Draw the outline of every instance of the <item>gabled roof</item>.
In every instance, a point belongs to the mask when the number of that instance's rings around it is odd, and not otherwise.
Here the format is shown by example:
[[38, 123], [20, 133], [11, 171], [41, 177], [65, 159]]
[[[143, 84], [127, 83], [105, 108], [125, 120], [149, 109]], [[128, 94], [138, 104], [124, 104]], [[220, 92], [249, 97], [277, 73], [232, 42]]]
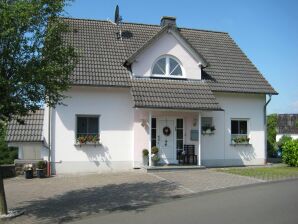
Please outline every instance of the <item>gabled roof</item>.
[[8, 124], [6, 139], [7, 142], [41, 142], [43, 141], [43, 137], [42, 133], [43, 129], [44, 114], [44, 110], [42, 108], [41, 110], [37, 110], [35, 113], [31, 112], [26, 116], [22, 117], [20, 117], [24, 122], [24, 124], [22, 124], [18, 123], [16, 119], [11, 120]]
[[[68, 24], [72, 31], [67, 33], [64, 37], [65, 41], [73, 45], [78, 51], [80, 55], [80, 61], [70, 77], [74, 85], [87, 85], [104, 86], [129, 87], [132, 85], [130, 71], [122, 64], [159, 33], [162, 28], [158, 25], [153, 25], [130, 23], [122, 24], [123, 40], [118, 39], [118, 27], [108, 21], [62, 18]], [[209, 65], [203, 70], [203, 77], [207, 82], [212, 91], [228, 92], [247, 93], [277, 94], [277, 93], [227, 33], [184, 28], [177, 28], [177, 30], [187, 41], [191, 46], [205, 58]]]
[[158, 33], [146, 42], [127, 59], [124, 63], [125, 66], [128, 66], [133, 63], [139, 54], [140, 54], [146, 49], [152, 45], [156, 41], [165, 33], [167, 32], [171, 32], [176, 38], [180, 40], [181, 44], [186, 46], [190, 51], [191, 54], [200, 61], [201, 61], [203, 67], [206, 67], [208, 63], [204, 57], [187, 41], [177, 29], [176, 26], [174, 26], [170, 24], [164, 26]]
[[131, 90], [134, 103], [134, 107], [139, 108], [154, 108], [192, 110], [222, 110], [216, 100], [215, 97], [207, 84], [202, 81], [174, 80], [153, 79], [143, 78], [134, 78], [132, 84]]

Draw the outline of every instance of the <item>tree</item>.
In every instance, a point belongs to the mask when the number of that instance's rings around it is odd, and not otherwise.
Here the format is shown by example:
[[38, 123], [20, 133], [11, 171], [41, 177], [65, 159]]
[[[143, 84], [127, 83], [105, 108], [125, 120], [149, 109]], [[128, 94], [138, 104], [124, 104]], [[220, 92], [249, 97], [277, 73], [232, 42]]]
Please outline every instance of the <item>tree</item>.
[[276, 153], [277, 148], [276, 144], [277, 124], [277, 114], [270, 114], [272, 115], [268, 115], [267, 120], [267, 151], [269, 156], [273, 157]]
[[[73, 47], [67, 44], [63, 37], [63, 32], [69, 32], [69, 29], [60, 18], [63, 14], [63, 10], [69, 1], [65, 0], [0, 0], [0, 102], [0, 125], [4, 125], [9, 120], [15, 117], [25, 116], [30, 111], [35, 111], [45, 104], [54, 107], [62, 101], [65, 97], [63, 94], [70, 86], [69, 76], [76, 64], [77, 60], [77, 55]], [[0, 212], [7, 213], [6, 209], [2, 209], [7, 206], [0, 203]], [[0, 196], [0, 202], [5, 201], [4, 190]]]
[[7, 129], [5, 125], [0, 125], [0, 165], [5, 164], [12, 164], [17, 157], [18, 156], [18, 152], [17, 148], [12, 147], [8, 147], [6, 142], [5, 141], [6, 131]]

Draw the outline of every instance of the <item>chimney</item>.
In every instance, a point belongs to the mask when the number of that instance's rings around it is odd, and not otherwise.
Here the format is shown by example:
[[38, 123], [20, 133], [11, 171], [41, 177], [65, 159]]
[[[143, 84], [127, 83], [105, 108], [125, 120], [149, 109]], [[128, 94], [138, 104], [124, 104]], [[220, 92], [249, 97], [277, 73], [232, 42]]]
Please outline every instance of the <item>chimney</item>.
[[161, 18], [160, 26], [163, 26], [161, 27], [168, 25], [176, 26], [176, 17], [164, 16]]

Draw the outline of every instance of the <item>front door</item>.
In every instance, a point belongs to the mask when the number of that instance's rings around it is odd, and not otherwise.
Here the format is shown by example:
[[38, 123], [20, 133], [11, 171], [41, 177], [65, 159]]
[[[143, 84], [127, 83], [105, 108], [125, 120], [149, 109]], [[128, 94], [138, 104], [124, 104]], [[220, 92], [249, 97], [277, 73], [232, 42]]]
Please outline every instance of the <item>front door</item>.
[[175, 127], [173, 119], [158, 119], [157, 122], [157, 146], [160, 150], [159, 154], [161, 159], [161, 163], [169, 164], [176, 163], [176, 158], [175, 151], [176, 153], [174, 141], [175, 131], [174, 127]]

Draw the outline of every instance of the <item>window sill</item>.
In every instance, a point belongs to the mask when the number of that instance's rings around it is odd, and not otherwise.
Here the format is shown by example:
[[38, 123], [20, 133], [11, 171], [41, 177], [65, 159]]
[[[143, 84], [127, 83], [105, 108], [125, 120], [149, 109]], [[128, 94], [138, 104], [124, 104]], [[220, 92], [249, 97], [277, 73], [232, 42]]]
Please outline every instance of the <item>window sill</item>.
[[74, 146], [78, 146], [81, 147], [84, 146], [82, 147], [87, 146], [92, 146], [96, 147], [97, 146], [101, 146], [101, 143], [100, 142], [94, 143], [90, 143], [92, 142], [88, 143], [84, 143], [80, 144], [81, 143], [75, 143]]
[[163, 75], [165, 76], [159, 75], [151, 75], [150, 78], [163, 79], [176, 79], [185, 80], [188, 79], [184, 76], [173, 76]]
[[230, 145], [235, 146], [250, 146], [253, 144], [249, 143], [230, 143]]

